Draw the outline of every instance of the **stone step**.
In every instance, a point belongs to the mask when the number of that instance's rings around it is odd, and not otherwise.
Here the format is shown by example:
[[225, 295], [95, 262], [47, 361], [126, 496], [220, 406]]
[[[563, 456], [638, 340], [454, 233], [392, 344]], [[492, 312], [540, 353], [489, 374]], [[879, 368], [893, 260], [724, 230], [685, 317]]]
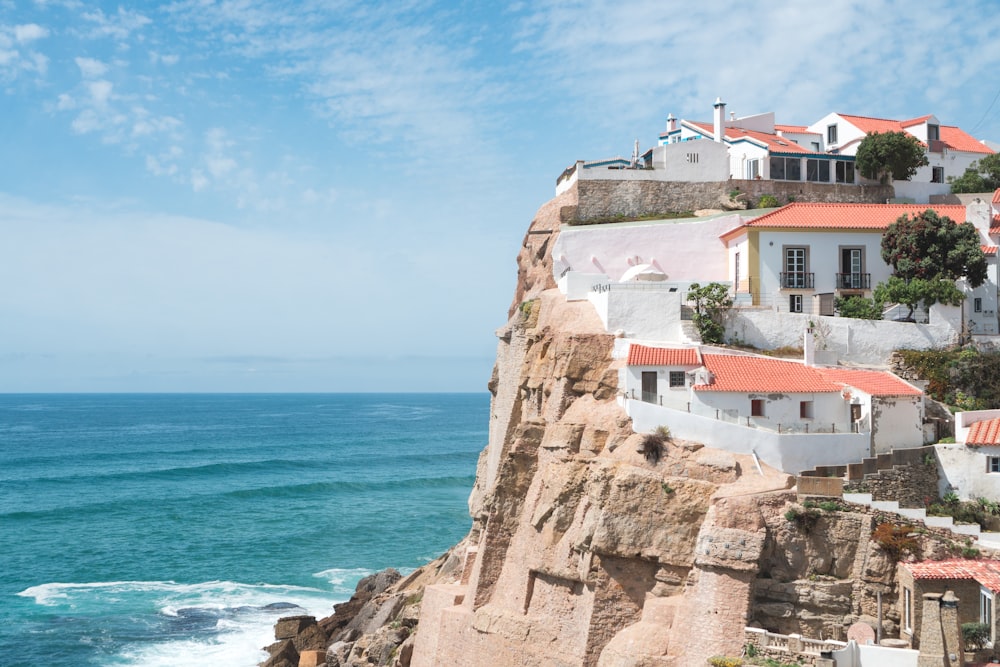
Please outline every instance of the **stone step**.
[[868, 493], [844, 493], [843, 498], [845, 502], [864, 505], [870, 505], [872, 502], [872, 494]]
[[978, 538], [981, 533], [981, 527], [977, 524], [955, 524], [951, 527], [951, 531], [956, 534], [973, 536]]
[[983, 547], [993, 549], [1000, 550], [1000, 533], [992, 532], [981, 532], [977, 540], [977, 545]]
[[910, 519], [916, 520], [925, 521], [927, 515], [925, 509], [907, 508], [898, 508], [897, 513]]
[[954, 524], [952, 517], [948, 516], [927, 516], [924, 522], [926, 526], [930, 527], [945, 528], [951, 528]]
[[888, 512], [899, 513], [899, 503], [896, 501], [871, 501], [870, 506], [874, 509]]

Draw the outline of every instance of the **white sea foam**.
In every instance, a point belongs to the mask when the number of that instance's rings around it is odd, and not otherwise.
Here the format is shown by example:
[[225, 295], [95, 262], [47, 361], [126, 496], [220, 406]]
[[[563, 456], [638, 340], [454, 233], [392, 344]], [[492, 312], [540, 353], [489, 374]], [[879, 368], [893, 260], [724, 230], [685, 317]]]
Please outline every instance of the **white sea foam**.
[[[91, 611], [132, 617], [146, 625], [156, 625], [159, 619], [171, 630], [158, 635], [155, 629], [146, 641], [137, 640], [122, 644], [113, 663], [124, 667], [192, 667], [210, 664], [214, 667], [246, 667], [258, 664], [267, 656], [260, 648], [274, 642], [273, 625], [280, 616], [306, 614], [321, 617], [330, 615], [333, 603], [342, 600], [328, 590], [298, 586], [270, 585], [252, 585], [229, 581], [217, 581], [189, 584], [166, 581], [118, 581], [86, 583], [52, 583], [31, 587], [17, 595], [34, 599], [38, 604], [85, 616]], [[267, 607], [281, 602], [279, 607]]]
[[314, 573], [313, 577], [327, 581], [334, 589], [334, 593], [339, 593], [346, 594], [348, 597], [354, 593], [356, 583], [361, 579], [374, 573], [373, 570], [361, 568], [332, 568], [320, 572]]

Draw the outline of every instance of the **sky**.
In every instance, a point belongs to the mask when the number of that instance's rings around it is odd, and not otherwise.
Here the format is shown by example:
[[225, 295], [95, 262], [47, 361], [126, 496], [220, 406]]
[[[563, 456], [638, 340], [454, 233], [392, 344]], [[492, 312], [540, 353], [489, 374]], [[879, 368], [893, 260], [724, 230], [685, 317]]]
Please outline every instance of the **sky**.
[[902, 119], [933, 113], [945, 125], [958, 125], [979, 139], [1000, 140], [1000, 4], [994, 0], [735, 1], [543, 0], [520, 2], [176, 0], [172, 2], [0, 0], [0, 392], [484, 391], [516, 281], [516, 255], [535, 210], [554, 195], [555, 178], [577, 160], [630, 155], [636, 138], [643, 149], [654, 146], [668, 116], [710, 121], [717, 96], [738, 116], [774, 111], [780, 124], [809, 124], [832, 112]]

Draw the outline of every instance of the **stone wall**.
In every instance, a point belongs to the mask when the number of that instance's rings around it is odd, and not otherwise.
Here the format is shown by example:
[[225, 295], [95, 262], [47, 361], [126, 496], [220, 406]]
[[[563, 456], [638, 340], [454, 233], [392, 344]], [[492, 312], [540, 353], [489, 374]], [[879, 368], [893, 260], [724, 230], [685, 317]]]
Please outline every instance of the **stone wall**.
[[635, 217], [646, 214], [688, 211], [703, 209], [720, 208], [729, 210], [746, 207], [746, 201], [757, 202], [762, 194], [773, 195], [782, 206], [791, 201], [816, 202], [881, 203], [894, 196], [893, 187], [876, 185], [854, 186], [816, 183], [755, 180], [733, 180], [701, 183], [646, 180], [586, 180], [577, 181], [571, 189], [576, 191], [577, 207], [567, 206], [563, 210], [564, 221], [589, 221], [616, 216]]

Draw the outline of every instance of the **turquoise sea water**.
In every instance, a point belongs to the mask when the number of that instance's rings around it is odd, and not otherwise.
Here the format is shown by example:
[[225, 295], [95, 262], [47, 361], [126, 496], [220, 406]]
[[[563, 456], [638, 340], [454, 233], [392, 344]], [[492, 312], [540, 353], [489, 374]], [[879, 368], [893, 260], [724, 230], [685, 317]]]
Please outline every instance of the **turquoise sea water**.
[[258, 648], [272, 641], [272, 625], [279, 616], [306, 613], [327, 616], [333, 603], [347, 599], [360, 576], [388, 566], [409, 570], [438, 556], [467, 532], [470, 524], [466, 502], [473, 483], [477, 458], [487, 439], [488, 394], [331, 395], [0, 395], [0, 665], [106, 665], [250, 667], [264, 657]]

